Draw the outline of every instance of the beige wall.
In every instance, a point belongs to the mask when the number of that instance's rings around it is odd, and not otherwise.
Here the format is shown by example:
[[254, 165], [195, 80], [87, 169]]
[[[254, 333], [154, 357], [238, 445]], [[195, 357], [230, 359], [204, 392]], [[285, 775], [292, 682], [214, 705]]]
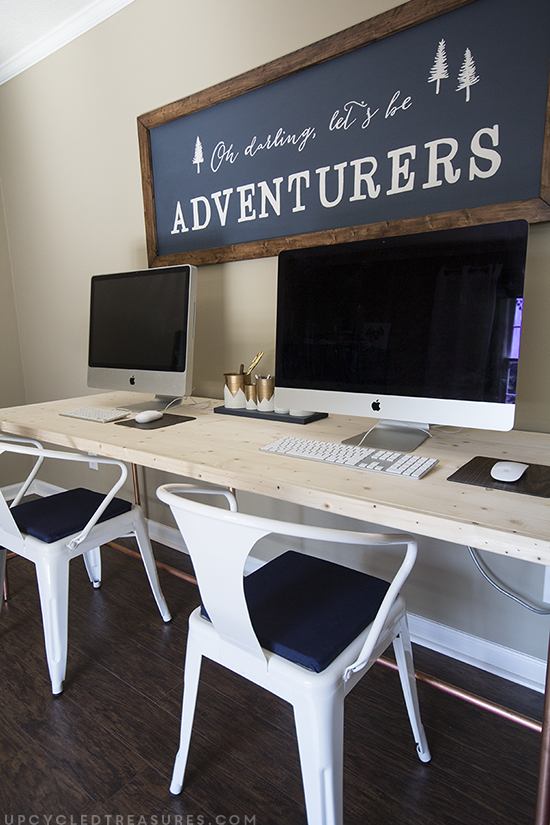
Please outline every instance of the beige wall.
[[[0, 333], [2, 337], [0, 401], [2, 406], [86, 394], [87, 316], [90, 275], [146, 265], [146, 258], [136, 116], [253, 68], [394, 6], [393, 0], [269, 0], [202, 0], [136, 0], [111, 18], [0, 87], [0, 179], [4, 206], [0, 218]], [[198, 293], [195, 387], [196, 395], [221, 396], [221, 375], [264, 348], [266, 369], [273, 369], [276, 260], [267, 259], [201, 268]], [[464, 548], [423, 541], [419, 563], [408, 590], [409, 607], [416, 613], [543, 658], [547, 643], [548, 620], [534, 617], [489, 589], [472, 567]], [[550, 224], [532, 228], [528, 261], [524, 340], [519, 388], [517, 424], [520, 428], [550, 431], [550, 373], [548, 316], [550, 307]], [[542, 567], [509, 563], [502, 573], [540, 599], [542, 591]], [[281, 506], [249, 497], [246, 504], [257, 509], [281, 510]], [[150, 472], [145, 480], [150, 499], [160, 478]], [[151, 501], [150, 514], [157, 519], [163, 511]], [[255, 312], [243, 323], [243, 310], [252, 304]]]
[[8, 242], [3, 202], [1, 180], [0, 181], [0, 358], [1, 368], [0, 391], [0, 406], [5, 406], [25, 403], [25, 397], [18, 327], [15, 309], [15, 303]]

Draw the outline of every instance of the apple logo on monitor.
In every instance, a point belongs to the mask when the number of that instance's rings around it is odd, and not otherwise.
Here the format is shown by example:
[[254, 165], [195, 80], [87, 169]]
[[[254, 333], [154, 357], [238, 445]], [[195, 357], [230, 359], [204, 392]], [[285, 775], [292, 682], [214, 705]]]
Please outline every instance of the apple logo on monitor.
[[129, 379], [129, 382], [131, 386], [135, 385], [135, 376], [132, 375]]
[[376, 412], [380, 411], [380, 404], [379, 400], [375, 400], [377, 401], [373, 401], [371, 405], [372, 410]]

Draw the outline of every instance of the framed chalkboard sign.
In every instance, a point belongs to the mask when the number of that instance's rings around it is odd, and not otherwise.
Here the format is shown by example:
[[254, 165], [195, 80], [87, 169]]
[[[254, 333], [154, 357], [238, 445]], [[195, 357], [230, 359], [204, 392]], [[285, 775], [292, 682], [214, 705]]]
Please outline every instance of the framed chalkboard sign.
[[522, 217], [532, 223], [550, 220], [550, 166], [548, 98], [550, 55], [550, 3], [546, 0], [415, 0], [264, 66], [139, 117], [138, 121], [149, 266], [183, 263], [204, 264], [274, 255], [284, 248], [361, 239], [384, 234], [399, 234]]

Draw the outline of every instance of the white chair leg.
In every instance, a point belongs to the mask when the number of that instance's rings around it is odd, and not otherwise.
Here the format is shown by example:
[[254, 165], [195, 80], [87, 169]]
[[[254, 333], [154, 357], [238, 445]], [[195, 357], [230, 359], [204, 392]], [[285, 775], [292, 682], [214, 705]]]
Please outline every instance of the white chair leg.
[[135, 516], [134, 526], [136, 538], [142, 559], [155, 600], [162, 618], [165, 623], [171, 621], [171, 615], [160, 586], [157, 570], [147, 529], [142, 510], [136, 507], [134, 512]]
[[202, 657], [199, 651], [195, 649], [191, 635], [189, 635], [187, 643], [184, 676], [184, 685], [179, 746], [174, 765], [170, 789], [171, 795], [179, 795], [182, 789], [192, 730], [200, 673]]
[[45, 557], [39, 558], [35, 563], [40, 599], [44, 631], [46, 654], [53, 694], [58, 694], [62, 692], [66, 672], [68, 639], [68, 603], [69, 561], [67, 556], [58, 555], [49, 558]]
[[343, 825], [343, 750], [344, 690], [342, 681], [342, 689], [330, 696], [319, 698], [299, 697], [294, 706], [294, 712], [301, 767], [308, 825]]
[[101, 551], [99, 546], [84, 553], [83, 558], [87, 573], [90, 581], [95, 589], [99, 588], [101, 585]]
[[0, 546], [0, 612], [4, 600], [3, 595], [5, 578], [7, 553], [6, 548]]
[[399, 635], [392, 641], [399, 671], [400, 680], [418, 755], [421, 761], [426, 762], [430, 761], [431, 757], [423, 725], [421, 721], [420, 712], [414, 668], [411, 642], [406, 617], [401, 620]]

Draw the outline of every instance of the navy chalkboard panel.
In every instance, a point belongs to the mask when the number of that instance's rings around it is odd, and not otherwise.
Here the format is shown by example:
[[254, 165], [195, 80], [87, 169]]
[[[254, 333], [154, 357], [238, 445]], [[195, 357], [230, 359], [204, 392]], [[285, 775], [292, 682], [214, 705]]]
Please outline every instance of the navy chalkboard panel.
[[[277, 254], [282, 248], [356, 239], [382, 233], [393, 234], [522, 216], [531, 222], [550, 219], [547, 107], [550, 54], [550, 3], [546, 0], [483, 0], [427, 3], [414, 1], [255, 71], [138, 118], [150, 266], [180, 262], [199, 264]], [[428, 20], [427, 5], [440, 11]]]

